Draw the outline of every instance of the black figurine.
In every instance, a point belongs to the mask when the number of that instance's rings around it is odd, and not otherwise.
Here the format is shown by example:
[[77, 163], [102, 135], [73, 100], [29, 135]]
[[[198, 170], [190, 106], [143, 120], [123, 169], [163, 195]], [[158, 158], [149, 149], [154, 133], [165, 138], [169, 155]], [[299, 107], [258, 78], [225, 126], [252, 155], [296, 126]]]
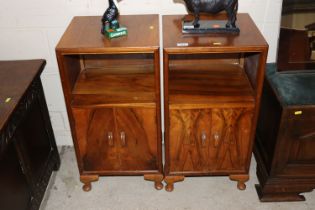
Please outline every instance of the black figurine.
[[118, 8], [115, 2], [117, 3], [117, 1], [111, 0], [109, 0], [109, 6], [105, 12], [104, 13], [102, 19], [102, 28], [101, 32], [104, 34], [106, 30], [110, 29], [114, 29], [119, 28], [119, 23], [117, 19], [119, 14]]
[[118, 9], [118, 4], [117, 0], [109, 0], [109, 6], [106, 10], [102, 18], [102, 27], [101, 32], [110, 39], [119, 37], [124, 36], [128, 35], [128, 31], [126, 27], [120, 26], [119, 22], [118, 21], [119, 10]]
[[236, 23], [236, 16], [238, 8], [238, 0], [184, 0], [186, 4], [188, 11], [194, 14], [195, 20], [194, 18], [193, 24], [194, 28], [199, 28], [199, 19], [200, 13], [205, 13], [216, 14], [224, 10], [227, 12], [228, 17], [228, 21], [226, 24], [226, 28], [236, 28], [235, 21]]

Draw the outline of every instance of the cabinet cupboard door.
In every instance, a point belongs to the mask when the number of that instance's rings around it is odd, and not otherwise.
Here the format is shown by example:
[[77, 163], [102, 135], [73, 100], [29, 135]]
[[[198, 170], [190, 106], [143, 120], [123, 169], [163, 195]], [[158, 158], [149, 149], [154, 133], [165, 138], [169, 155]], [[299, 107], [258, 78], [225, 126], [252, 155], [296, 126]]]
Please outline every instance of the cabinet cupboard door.
[[118, 161], [118, 157], [116, 154], [116, 149], [114, 141], [115, 130], [113, 109], [78, 109], [74, 108], [73, 111], [75, 122], [76, 136], [79, 149], [81, 165], [84, 171], [112, 170], [119, 169]]
[[253, 109], [237, 108], [239, 109], [202, 109], [182, 110], [178, 109], [170, 111], [170, 171], [175, 172], [204, 173], [226, 172], [237, 171], [245, 171], [245, 162], [248, 154], [250, 143], [249, 145], [252, 118], [253, 114]]
[[121, 162], [121, 169], [126, 171], [131, 170], [157, 170], [157, 139], [156, 116], [156, 109], [146, 109], [142, 108], [134, 109], [124, 109], [120, 108], [115, 110], [115, 114], [117, 129], [117, 138], [119, 142], [118, 146]]
[[75, 126], [80, 155], [82, 159], [83, 171], [90, 171], [108, 172], [113, 171], [125, 171], [125, 172], [137, 170], [157, 170], [157, 139], [156, 116], [156, 110], [152, 108], [104, 108], [86, 109], [74, 108], [73, 112], [75, 120]]

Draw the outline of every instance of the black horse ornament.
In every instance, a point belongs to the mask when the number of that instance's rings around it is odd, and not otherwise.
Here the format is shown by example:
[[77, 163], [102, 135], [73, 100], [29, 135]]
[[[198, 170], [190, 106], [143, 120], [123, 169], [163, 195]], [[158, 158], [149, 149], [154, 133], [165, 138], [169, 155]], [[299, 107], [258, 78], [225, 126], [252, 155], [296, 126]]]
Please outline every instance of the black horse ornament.
[[[188, 29], [188, 34], [189, 32], [196, 33], [205, 33], [213, 31], [214, 32], [226, 32], [239, 33], [239, 29], [236, 26], [236, 18], [238, 7], [238, 0], [184, 0], [188, 11], [194, 15], [194, 19], [190, 26], [186, 22], [186, 29]], [[204, 21], [200, 20], [200, 13], [216, 14], [222, 11], [226, 11], [228, 18], [227, 22], [222, 28], [222, 21], [214, 21], [216, 22], [211, 24], [215, 27], [212, 27], [208, 24], [209, 27], [205, 26]], [[183, 27], [183, 32], [185, 32], [185, 24]], [[220, 27], [217, 26], [220, 25]]]

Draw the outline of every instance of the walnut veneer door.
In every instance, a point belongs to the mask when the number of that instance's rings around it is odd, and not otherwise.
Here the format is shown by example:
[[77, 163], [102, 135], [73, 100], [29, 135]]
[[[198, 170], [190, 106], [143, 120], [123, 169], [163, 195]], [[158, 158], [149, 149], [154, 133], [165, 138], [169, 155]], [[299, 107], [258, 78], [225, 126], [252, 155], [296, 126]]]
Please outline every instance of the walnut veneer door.
[[130, 109], [124, 108], [120, 108], [115, 110], [115, 114], [117, 131], [117, 139], [119, 139], [119, 150], [121, 165], [121, 169], [126, 171], [131, 170], [158, 170], [157, 159], [157, 139], [156, 116], [156, 110], [148, 108], [134, 108]]
[[96, 171], [103, 170], [105, 171], [119, 169], [118, 155], [116, 151], [117, 149], [115, 145], [114, 138], [115, 129], [113, 109], [109, 108], [99, 109], [91, 109], [85, 108], [81, 109], [77, 108], [73, 108], [73, 113], [75, 122], [75, 126], [77, 142], [79, 148], [80, 160], [83, 171]]
[[175, 109], [170, 111], [170, 172], [205, 173], [229, 173], [232, 171], [245, 171], [245, 164], [248, 153], [252, 117], [253, 113], [252, 109], [239, 108], [237, 109], [197, 109], [185, 110]]
[[156, 119], [155, 108], [106, 108], [84, 109], [74, 108], [73, 111], [75, 122], [76, 132], [80, 155], [84, 171], [95, 171], [99, 172], [118, 171], [122, 171], [126, 172], [131, 171], [157, 170], [157, 140]]
[[278, 149], [276, 151], [277, 161], [275, 162], [277, 175], [282, 176], [292, 176], [296, 177], [300, 176], [303, 177], [310, 176], [315, 177], [315, 151], [314, 153], [315, 145], [315, 109], [312, 107], [306, 108], [299, 109], [301, 114], [295, 115], [296, 109], [287, 109], [284, 113], [284, 115], [281, 129], [283, 134], [280, 138]]

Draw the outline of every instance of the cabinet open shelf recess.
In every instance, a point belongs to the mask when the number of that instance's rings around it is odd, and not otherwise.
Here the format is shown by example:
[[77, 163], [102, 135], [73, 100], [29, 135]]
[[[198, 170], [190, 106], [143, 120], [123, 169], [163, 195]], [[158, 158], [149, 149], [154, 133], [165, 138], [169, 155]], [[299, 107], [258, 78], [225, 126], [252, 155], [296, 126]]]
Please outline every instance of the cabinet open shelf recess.
[[72, 106], [78, 107], [83, 106], [141, 106], [154, 107], [156, 100], [154, 67], [152, 54], [134, 54], [128, 57], [126, 54], [106, 55], [102, 54], [88, 55], [73, 56], [72, 59], [76, 59], [76, 66], [69, 62], [69, 68], [73, 68], [73, 72], [77, 72], [77, 78], [74, 84], [72, 92], [73, 97]]
[[254, 91], [244, 70], [239, 61], [231, 64], [227, 63], [221, 63], [219, 62], [212, 64], [204, 60], [202, 61], [198, 60], [196, 61], [191, 61], [189, 65], [185, 65], [185, 63], [174, 65], [170, 64], [169, 75], [169, 99], [170, 109], [175, 108], [181, 105], [191, 106], [202, 105], [212, 105], [224, 103], [235, 103], [233, 104], [246, 103], [250, 106], [253, 106], [255, 100], [254, 95]]

